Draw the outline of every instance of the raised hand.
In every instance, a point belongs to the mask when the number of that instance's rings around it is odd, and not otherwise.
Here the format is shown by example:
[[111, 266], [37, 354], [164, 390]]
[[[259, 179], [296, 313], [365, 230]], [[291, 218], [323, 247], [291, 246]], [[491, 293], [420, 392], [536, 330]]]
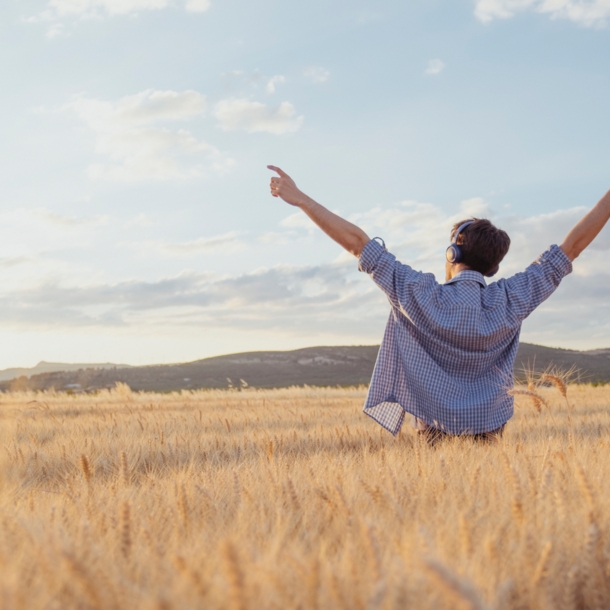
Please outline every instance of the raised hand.
[[300, 191], [291, 177], [277, 166], [268, 165], [267, 167], [275, 172], [280, 176], [271, 178], [270, 186], [271, 194], [275, 197], [279, 197], [291, 205], [299, 207], [321, 229], [330, 237], [355, 256], [359, 256], [363, 248], [370, 240], [364, 231], [355, 225], [327, 209]]
[[275, 172], [280, 176], [271, 178], [270, 185], [270, 189], [272, 196], [279, 197], [291, 205], [297, 206], [301, 206], [307, 201], [308, 197], [301, 191], [297, 187], [293, 179], [280, 168], [272, 165], [268, 165], [267, 168]]

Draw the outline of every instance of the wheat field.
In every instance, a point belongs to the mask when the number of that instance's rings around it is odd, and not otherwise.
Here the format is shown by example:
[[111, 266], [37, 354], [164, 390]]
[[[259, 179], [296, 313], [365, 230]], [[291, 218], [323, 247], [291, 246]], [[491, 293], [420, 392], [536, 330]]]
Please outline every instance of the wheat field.
[[534, 388], [539, 400], [518, 392], [516, 414], [499, 444], [482, 446], [459, 438], [431, 448], [406, 428], [396, 439], [360, 412], [366, 388], [201, 391], [164, 394], [132, 393], [126, 386], [92, 395], [45, 393], [0, 394], [2, 451], [0, 483], [0, 609], [107, 609], [392, 609], [396, 608], [601, 609], [610, 607], [610, 485], [604, 485], [609, 470], [610, 388], [570, 385], [565, 399], [556, 387]]

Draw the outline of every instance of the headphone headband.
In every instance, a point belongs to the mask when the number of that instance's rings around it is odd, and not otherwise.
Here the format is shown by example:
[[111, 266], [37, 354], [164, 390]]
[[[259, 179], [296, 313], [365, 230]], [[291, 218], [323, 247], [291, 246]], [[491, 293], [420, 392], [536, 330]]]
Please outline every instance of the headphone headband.
[[462, 231], [476, 221], [472, 220], [466, 222], [459, 226], [454, 235], [452, 242], [452, 244], [457, 244], [457, 240]]

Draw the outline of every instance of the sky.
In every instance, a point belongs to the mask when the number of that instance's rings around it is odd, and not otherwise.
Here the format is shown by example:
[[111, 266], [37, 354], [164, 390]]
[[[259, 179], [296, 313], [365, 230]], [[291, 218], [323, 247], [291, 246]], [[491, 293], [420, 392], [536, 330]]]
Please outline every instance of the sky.
[[[273, 0], [5, 0], [0, 4], [0, 263], [0, 367], [32, 366], [41, 360], [67, 362], [168, 363], [242, 351], [379, 343], [390, 310], [386, 297], [357, 267], [357, 260], [323, 235], [300, 211], [270, 196], [268, 163], [283, 167], [306, 194], [381, 238], [401, 261], [444, 280], [444, 253], [451, 224], [467, 216], [485, 216], [509, 232], [513, 243], [498, 277], [507, 277], [523, 268], [564, 235], [610, 187], [610, 0], [312, 0], [302, 3]], [[580, 349], [610, 348], [610, 227], [606, 227], [554, 295], [524, 322], [522, 340], [550, 346]]]

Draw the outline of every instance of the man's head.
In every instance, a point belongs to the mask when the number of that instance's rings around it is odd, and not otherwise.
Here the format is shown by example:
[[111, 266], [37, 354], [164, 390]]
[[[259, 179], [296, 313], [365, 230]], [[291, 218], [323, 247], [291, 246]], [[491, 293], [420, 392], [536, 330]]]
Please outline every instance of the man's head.
[[447, 263], [447, 280], [458, 272], [465, 269], [475, 270], [485, 275], [494, 273], [510, 248], [510, 239], [506, 232], [497, 228], [488, 219], [481, 219], [471, 218], [457, 223], [452, 227], [451, 236], [452, 242], [459, 228], [466, 223], [472, 222], [458, 234], [457, 243], [461, 248], [462, 257], [459, 263]]

